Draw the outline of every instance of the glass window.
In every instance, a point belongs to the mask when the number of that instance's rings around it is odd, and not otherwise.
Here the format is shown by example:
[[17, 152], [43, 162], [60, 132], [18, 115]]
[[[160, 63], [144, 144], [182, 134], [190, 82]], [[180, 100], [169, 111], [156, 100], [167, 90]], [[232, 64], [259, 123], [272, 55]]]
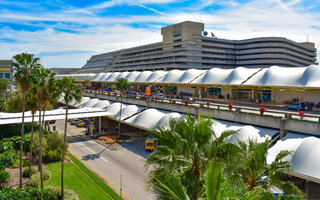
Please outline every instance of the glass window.
[[169, 86], [169, 92], [172, 93], [176, 93], [177, 91], [177, 87], [175, 86]]
[[210, 96], [220, 96], [221, 94], [221, 88], [208, 88], [206, 94]]
[[10, 79], [10, 73], [5, 73], [5, 78]]
[[0, 78], [3, 78], [3, 73], [0, 73]]
[[266, 102], [270, 102], [271, 100], [271, 91], [269, 90], [259, 90], [259, 96], [260, 100]]

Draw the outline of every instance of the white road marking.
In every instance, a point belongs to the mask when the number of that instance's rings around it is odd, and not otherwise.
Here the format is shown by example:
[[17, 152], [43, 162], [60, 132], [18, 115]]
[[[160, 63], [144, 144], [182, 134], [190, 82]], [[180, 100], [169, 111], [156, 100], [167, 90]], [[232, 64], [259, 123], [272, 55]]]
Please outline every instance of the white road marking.
[[[89, 151], [93, 153], [94, 154], [99, 154], [93, 151], [89, 148], [82, 144], [79, 144], [85, 148]], [[101, 155], [100, 158], [101, 159], [106, 162], [108, 162], [108, 160], [104, 159]]]

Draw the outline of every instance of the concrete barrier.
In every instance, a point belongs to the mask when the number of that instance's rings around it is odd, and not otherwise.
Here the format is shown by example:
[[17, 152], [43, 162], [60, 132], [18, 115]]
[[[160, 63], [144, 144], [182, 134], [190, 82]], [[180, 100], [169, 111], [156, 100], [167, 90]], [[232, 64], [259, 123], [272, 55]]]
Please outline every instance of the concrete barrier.
[[[176, 104], [158, 101], [151, 101], [139, 99], [127, 98], [123, 98], [123, 103], [133, 104], [143, 106], [176, 112], [185, 113], [190, 113], [196, 115], [201, 114], [199, 115], [209, 116], [215, 119], [225, 120], [240, 123], [259, 126], [275, 129], [280, 129], [283, 134], [287, 131], [307, 133], [307, 134], [320, 135], [320, 122], [314, 122], [295, 120], [288, 118], [283, 118], [263, 115], [263, 116], [257, 114], [247, 113], [242, 113], [240, 108], [236, 111], [232, 111], [202, 107], [191, 105], [187, 106], [183, 104]], [[87, 93], [84, 95], [93, 97], [92, 94], [98, 98], [110, 100], [115, 101], [120, 101], [120, 97], [110, 96], [108, 95], [94, 94]]]

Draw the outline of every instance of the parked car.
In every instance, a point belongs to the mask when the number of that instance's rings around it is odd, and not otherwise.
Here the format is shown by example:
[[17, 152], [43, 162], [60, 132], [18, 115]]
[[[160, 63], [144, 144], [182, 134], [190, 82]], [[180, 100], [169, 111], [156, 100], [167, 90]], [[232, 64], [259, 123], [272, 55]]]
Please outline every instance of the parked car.
[[186, 99], [187, 100], [190, 102], [194, 102], [195, 101], [194, 98], [186, 97], [187, 98], [183, 98], [182, 101], [183, 103]]
[[77, 125], [77, 124], [79, 121], [79, 119], [75, 118], [76, 119], [72, 119], [71, 124], [73, 125]]
[[164, 99], [166, 97], [162, 94], [158, 94], [154, 95], [154, 99], [156, 97], [159, 99]]
[[93, 87], [90, 89], [94, 90], [98, 90], [98, 87]]
[[297, 111], [303, 110], [303, 108], [301, 104], [302, 103], [294, 102], [292, 103], [291, 103], [285, 106], [286, 111], [287, 110], [291, 109], [292, 110], [299, 110]]

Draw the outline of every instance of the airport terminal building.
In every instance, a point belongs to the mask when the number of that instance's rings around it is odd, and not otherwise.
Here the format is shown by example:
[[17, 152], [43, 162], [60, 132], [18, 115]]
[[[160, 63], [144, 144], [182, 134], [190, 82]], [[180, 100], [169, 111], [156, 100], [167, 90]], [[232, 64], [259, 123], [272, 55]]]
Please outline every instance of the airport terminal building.
[[215, 37], [213, 33], [209, 33], [204, 30], [204, 23], [186, 21], [181, 23], [164, 27], [160, 30], [163, 38], [161, 42], [95, 55], [91, 57], [78, 73], [91, 72], [109, 72], [157, 70], [164, 70], [179, 69], [183, 70], [190, 69], [210, 69], [214, 67], [229, 69], [238, 67], [255, 68], [263, 68], [272, 66], [293, 67], [305, 67], [313, 64], [317, 64], [315, 43], [308, 42], [298, 43], [282, 37], [264, 37], [241, 40], [228, 40]]

